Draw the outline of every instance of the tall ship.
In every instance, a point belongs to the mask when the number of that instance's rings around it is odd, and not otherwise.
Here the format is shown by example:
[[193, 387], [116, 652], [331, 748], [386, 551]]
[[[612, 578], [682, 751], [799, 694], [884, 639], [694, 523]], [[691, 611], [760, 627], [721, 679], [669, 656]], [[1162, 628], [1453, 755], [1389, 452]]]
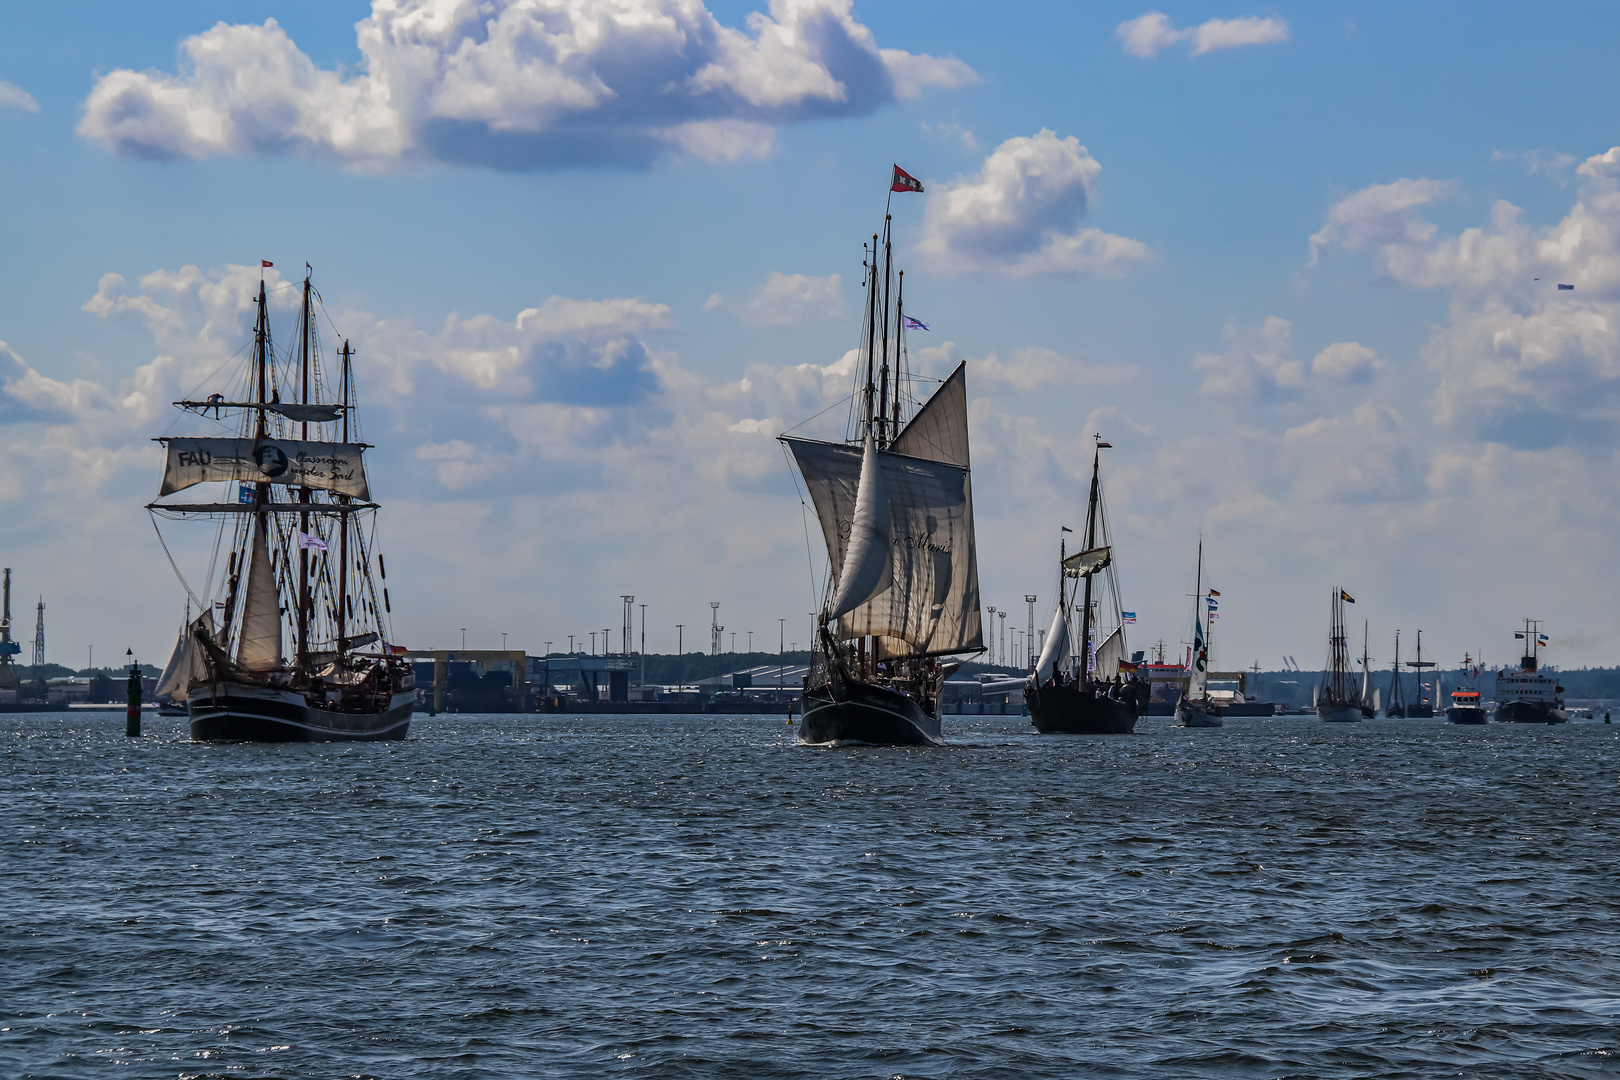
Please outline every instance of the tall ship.
[[1205, 609], [1214, 602], [1204, 596], [1201, 583], [1202, 557], [1202, 541], [1200, 537], [1195, 582], [1191, 659], [1186, 689], [1177, 702], [1175, 713], [1177, 726], [1208, 728], [1223, 726], [1224, 722], [1221, 709], [1209, 695], [1207, 688], [1209, 660], [1212, 649], [1209, 639], [1212, 635], [1212, 621], [1209, 635], [1205, 636], [1204, 619], [1210, 613]]
[[1364, 620], [1364, 641], [1363, 652], [1360, 659], [1361, 677], [1361, 685], [1357, 700], [1363, 719], [1371, 719], [1376, 716], [1379, 706], [1379, 693], [1372, 685], [1372, 677], [1369, 630], [1369, 624]]
[[[893, 274], [890, 216], [886, 211], [882, 236], [874, 235], [864, 263], [866, 298], [861, 361], [845, 439], [837, 441], [781, 436], [807, 487], [827, 546], [828, 574], [804, 690], [798, 739], [811, 744], [941, 745], [940, 684], [960, 665], [947, 659], [983, 649], [971, 492], [964, 362], [920, 406], [915, 398], [905, 343], [907, 325], [925, 326], [903, 314], [903, 273]], [[890, 191], [921, 191], [921, 186], [896, 168]]]
[[1481, 700], [1481, 693], [1477, 685], [1480, 668], [1475, 664], [1470, 655], [1466, 654], [1460, 671], [1462, 684], [1452, 690], [1450, 707], [1446, 711], [1447, 721], [1457, 724], [1485, 724], [1488, 718]]
[[1416, 633], [1416, 660], [1406, 662], [1407, 666], [1415, 670], [1416, 678], [1416, 699], [1408, 706], [1407, 716], [1413, 718], [1433, 718], [1436, 714], [1436, 702], [1438, 698], [1437, 684], [1426, 681], [1428, 669], [1437, 667], [1433, 661], [1424, 661], [1422, 655], [1421, 628]]
[[[234, 391], [174, 404], [220, 434], [159, 437], [167, 457], [159, 499], [147, 505], [155, 520], [205, 521], [217, 538], [197, 590], [175, 569], [196, 611], [163, 682], [169, 701], [184, 700], [193, 740], [318, 741], [397, 739], [406, 737], [415, 690], [402, 650], [386, 643], [391, 607], [382, 555], [373, 548], [375, 503], [370, 498], [354, 401], [352, 351], [345, 340], [334, 372], [321, 352], [314, 309], [320, 298], [305, 276], [296, 347], [279, 356], [273, 344], [262, 277], [252, 345]], [[212, 501], [165, 501], [204, 483], [214, 488]]]
[[1494, 719], [1501, 722], [1557, 724], [1568, 722], [1562, 695], [1565, 689], [1552, 677], [1539, 671], [1539, 649], [1549, 644], [1548, 636], [1540, 631], [1541, 621], [1526, 619], [1524, 632], [1515, 632], [1515, 637], [1525, 640], [1525, 649], [1517, 671], [1501, 670], [1496, 677], [1496, 706]]
[[1354, 601], [1344, 589], [1336, 588], [1332, 596], [1328, 660], [1321, 685], [1313, 689], [1313, 703], [1319, 719], [1325, 722], [1360, 722], [1363, 718], [1360, 696], [1351, 685], [1350, 662], [1344, 620], [1344, 603]]
[[[1033, 727], [1040, 733], [1123, 734], [1133, 732], [1137, 720], [1147, 709], [1152, 689], [1133, 674], [1128, 681], [1123, 678], [1127, 654], [1123, 616], [1100, 481], [1100, 451], [1111, 445], [1095, 435], [1094, 460], [1082, 550], [1070, 556], [1060, 534], [1058, 602], [1039, 662], [1024, 692]], [[1069, 581], [1078, 581], [1078, 635], [1070, 636], [1070, 606], [1076, 598], [1067, 591]], [[1076, 659], [1068, 643], [1078, 641], [1080, 654]]]
[[1407, 705], [1401, 675], [1400, 646], [1400, 633], [1398, 629], [1395, 634], [1394, 655], [1388, 693], [1385, 700], [1384, 713], [1386, 718], [1404, 718], [1408, 716]]

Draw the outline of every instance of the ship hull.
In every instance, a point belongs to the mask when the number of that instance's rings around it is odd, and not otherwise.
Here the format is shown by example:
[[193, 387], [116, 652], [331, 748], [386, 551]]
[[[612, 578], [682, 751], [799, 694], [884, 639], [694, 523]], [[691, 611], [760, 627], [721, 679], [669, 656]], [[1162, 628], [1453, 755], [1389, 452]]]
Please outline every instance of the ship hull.
[[1496, 706], [1495, 717], [1496, 722], [1530, 723], [1535, 724], [1559, 724], [1567, 722], [1567, 715], [1562, 709], [1538, 702], [1522, 701], [1501, 702]]
[[1225, 724], [1220, 710], [1213, 707], [1190, 702], [1183, 697], [1177, 704], [1175, 713], [1177, 726], [1192, 728], [1218, 728]]
[[1128, 734], [1133, 732], [1139, 715], [1129, 702], [1099, 696], [1075, 683], [1066, 683], [1058, 686], [1026, 687], [1025, 698], [1033, 725], [1039, 733], [1096, 734]]
[[798, 729], [799, 740], [811, 744], [848, 744], [942, 746], [940, 719], [928, 713], [913, 699], [891, 689], [850, 678], [835, 677], [819, 685], [806, 686], [803, 696], [803, 712]]
[[1319, 703], [1315, 708], [1320, 721], [1330, 723], [1352, 723], [1361, 722], [1364, 718], [1362, 710], [1357, 704], [1339, 704]]
[[1433, 718], [1436, 714], [1435, 710], [1432, 706], [1426, 705], [1414, 705], [1409, 707], [1406, 714], [1408, 718]]
[[1487, 722], [1487, 715], [1484, 709], [1475, 707], [1455, 707], [1447, 709], [1447, 719], [1450, 724], [1482, 725]]
[[384, 709], [373, 712], [344, 712], [311, 706], [303, 694], [271, 687], [223, 681], [193, 686], [188, 696], [191, 738], [195, 741], [307, 742], [342, 741], [369, 741], [403, 739], [407, 735], [412, 709], [413, 693], [391, 694]]
[[1386, 708], [1384, 714], [1387, 719], [1406, 718], [1408, 714], [1405, 708], [1397, 706], [1393, 708]]

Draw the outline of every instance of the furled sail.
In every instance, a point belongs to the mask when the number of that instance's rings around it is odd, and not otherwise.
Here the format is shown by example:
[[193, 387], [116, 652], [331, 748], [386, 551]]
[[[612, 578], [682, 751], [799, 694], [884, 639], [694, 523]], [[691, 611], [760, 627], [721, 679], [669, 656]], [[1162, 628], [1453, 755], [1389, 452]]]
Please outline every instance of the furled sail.
[[[840, 617], [838, 634], [842, 639], [872, 634], [905, 643], [918, 653], [962, 652], [982, 648], [976, 557], [967, 469], [950, 463], [913, 457], [889, 451], [874, 451], [888, 503], [892, 585]], [[846, 552], [851, 546], [864, 449], [840, 443], [784, 438], [805, 480], [826, 542], [831, 567], [846, 568]]]
[[1062, 567], [1066, 577], [1087, 577], [1107, 567], [1111, 561], [1111, 546], [1101, 546], [1082, 551], [1063, 559]]
[[267, 671], [279, 667], [282, 663], [280, 599], [272, 568], [266, 534], [267, 520], [262, 514], [255, 523], [237, 656], [237, 662], [242, 668], [252, 671]]
[[1096, 666], [1093, 674], [1096, 679], [1103, 681], [1111, 680], [1120, 673], [1120, 663], [1126, 659], [1126, 645], [1122, 626], [1115, 628], [1096, 649]]
[[184, 691], [190, 684], [208, 681], [212, 675], [206, 653], [195, 645], [196, 635], [199, 631], [211, 640], [215, 639], [215, 628], [211, 611], [205, 610], [190, 624], [190, 647], [188, 651], [187, 676], [181, 688]]
[[1030, 678], [1034, 685], [1040, 685], [1049, 681], [1055, 668], [1060, 669], [1067, 657], [1069, 645], [1068, 626], [1065, 600], [1057, 605], [1035, 671]]
[[160, 498], [205, 481], [237, 480], [321, 489], [368, 500], [370, 496], [363, 465], [362, 444], [241, 438], [170, 438], [163, 440], [167, 446], [167, 460]]
[[890, 588], [893, 584], [892, 535], [892, 518], [888, 510], [888, 499], [874, 441], [869, 433], [864, 444], [862, 463], [849, 540], [839, 574], [839, 587], [828, 617], [838, 618]]

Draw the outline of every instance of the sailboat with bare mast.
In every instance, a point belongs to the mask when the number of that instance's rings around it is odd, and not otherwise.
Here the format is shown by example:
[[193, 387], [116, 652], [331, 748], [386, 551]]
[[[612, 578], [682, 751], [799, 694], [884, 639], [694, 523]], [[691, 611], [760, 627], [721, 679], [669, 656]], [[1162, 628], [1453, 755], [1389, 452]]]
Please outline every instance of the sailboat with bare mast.
[[[216, 520], [219, 539], [199, 596], [180, 578], [201, 614], [189, 622], [190, 648], [178, 650], [172, 690], [186, 701], [192, 738], [199, 740], [310, 741], [397, 739], [406, 736], [415, 692], [412, 674], [399, 649], [385, 642], [391, 609], [385, 565], [360, 524], [378, 509], [371, 500], [353, 408], [352, 350], [346, 340], [340, 350], [337, 400], [328, 397], [313, 308], [320, 300], [307, 275], [303, 282], [298, 348], [279, 360], [271, 340], [265, 284], [261, 278], [252, 349], [236, 401], [220, 393], [174, 403], [188, 414], [225, 426], [227, 416], [237, 422], [233, 436], [161, 437], [167, 461], [158, 500], [147, 505], [155, 518]], [[222, 487], [218, 502], [175, 503], [163, 499], [206, 482]], [[283, 630], [291, 632], [292, 654], [284, 652]], [[373, 554], [381, 584], [372, 573]], [[283, 401], [283, 389], [297, 400]]]
[[[903, 271], [899, 273], [893, 308], [889, 302], [893, 274], [890, 215], [886, 212], [881, 240], [875, 233], [865, 263], [867, 293], [862, 362], [844, 441], [781, 436], [806, 485], [826, 542], [829, 571], [804, 691], [799, 739], [814, 744], [857, 742], [890, 745], [936, 745], [942, 742], [937, 703], [942, 682], [958, 665], [940, 659], [983, 650], [969, 466], [965, 364], [960, 364], [920, 408], [912, 397], [904, 331], [915, 322], [903, 314]], [[922, 185], [895, 166], [890, 190], [922, 192]]]
[[1360, 722], [1363, 718], [1361, 699], [1350, 687], [1350, 660], [1344, 621], [1344, 602], [1355, 602], [1343, 588], [1335, 588], [1332, 598], [1328, 661], [1321, 686], [1313, 688], [1313, 704], [1320, 720], [1327, 722]]
[[[1030, 676], [1024, 695], [1033, 726], [1041, 733], [1108, 734], [1131, 733], [1148, 705], [1151, 688], [1139, 679], [1122, 680], [1120, 671], [1127, 655], [1124, 626], [1100, 482], [1100, 451], [1112, 446], [1096, 434], [1093, 469], [1082, 550], [1070, 557], [1060, 537], [1059, 596], [1053, 622], [1035, 672]], [[1066, 586], [1069, 579], [1084, 581], [1079, 609], [1080, 634], [1072, 639], [1068, 632], [1070, 595]], [[1069, 641], [1077, 641], [1081, 656], [1073, 656]]]

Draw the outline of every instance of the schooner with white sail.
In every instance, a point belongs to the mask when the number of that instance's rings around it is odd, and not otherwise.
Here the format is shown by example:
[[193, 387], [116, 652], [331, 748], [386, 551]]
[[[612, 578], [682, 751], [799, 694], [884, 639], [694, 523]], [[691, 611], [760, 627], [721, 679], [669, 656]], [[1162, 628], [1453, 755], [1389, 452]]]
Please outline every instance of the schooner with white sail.
[[[213, 521], [218, 539], [199, 594], [180, 578], [200, 614], [190, 621], [160, 688], [172, 700], [185, 700], [194, 740], [317, 741], [404, 738], [416, 691], [402, 650], [386, 643], [392, 599], [371, 568], [386, 579], [385, 565], [365, 527], [378, 507], [371, 499], [353, 405], [352, 351], [345, 340], [333, 373], [321, 357], [313, 307], [320, 299], [305, 276], [297, 348], [278, 358], [271, 338], [265, 284], [261, 278], [252, 348], [234, 400], [221, 393], [174, 404], [230, 433], [192, 437], [162, 436], [167, 462], [158, 500], [147, 505], [155, 518]], [[199, 484], [215, 487], [213, 501], [164, 501]]]
[[[959, 665], [941, 659], [983, 650], [969, 464], [965, 364], [960, 364], [920, 408], [914, 405], [904, 340], [908, 321], [903, 312], [903, 271], [890, 305], [893, 272], [890, 216], [886, 213], [881, 241], [875, 234], [865, 262], [867, 295], [861, 358], [847, 439], [837, 441], [781, 436], [804, 480], [824, 536], [828, 559], [828, 576], [805, 686], [799, 739], [812, 744], [855, 742], [892, 745], [935, 745], [942, 742], [937, 700], [943, 679]], [[895, 167], [890, 191], [922, 191], [921, 185]]]

